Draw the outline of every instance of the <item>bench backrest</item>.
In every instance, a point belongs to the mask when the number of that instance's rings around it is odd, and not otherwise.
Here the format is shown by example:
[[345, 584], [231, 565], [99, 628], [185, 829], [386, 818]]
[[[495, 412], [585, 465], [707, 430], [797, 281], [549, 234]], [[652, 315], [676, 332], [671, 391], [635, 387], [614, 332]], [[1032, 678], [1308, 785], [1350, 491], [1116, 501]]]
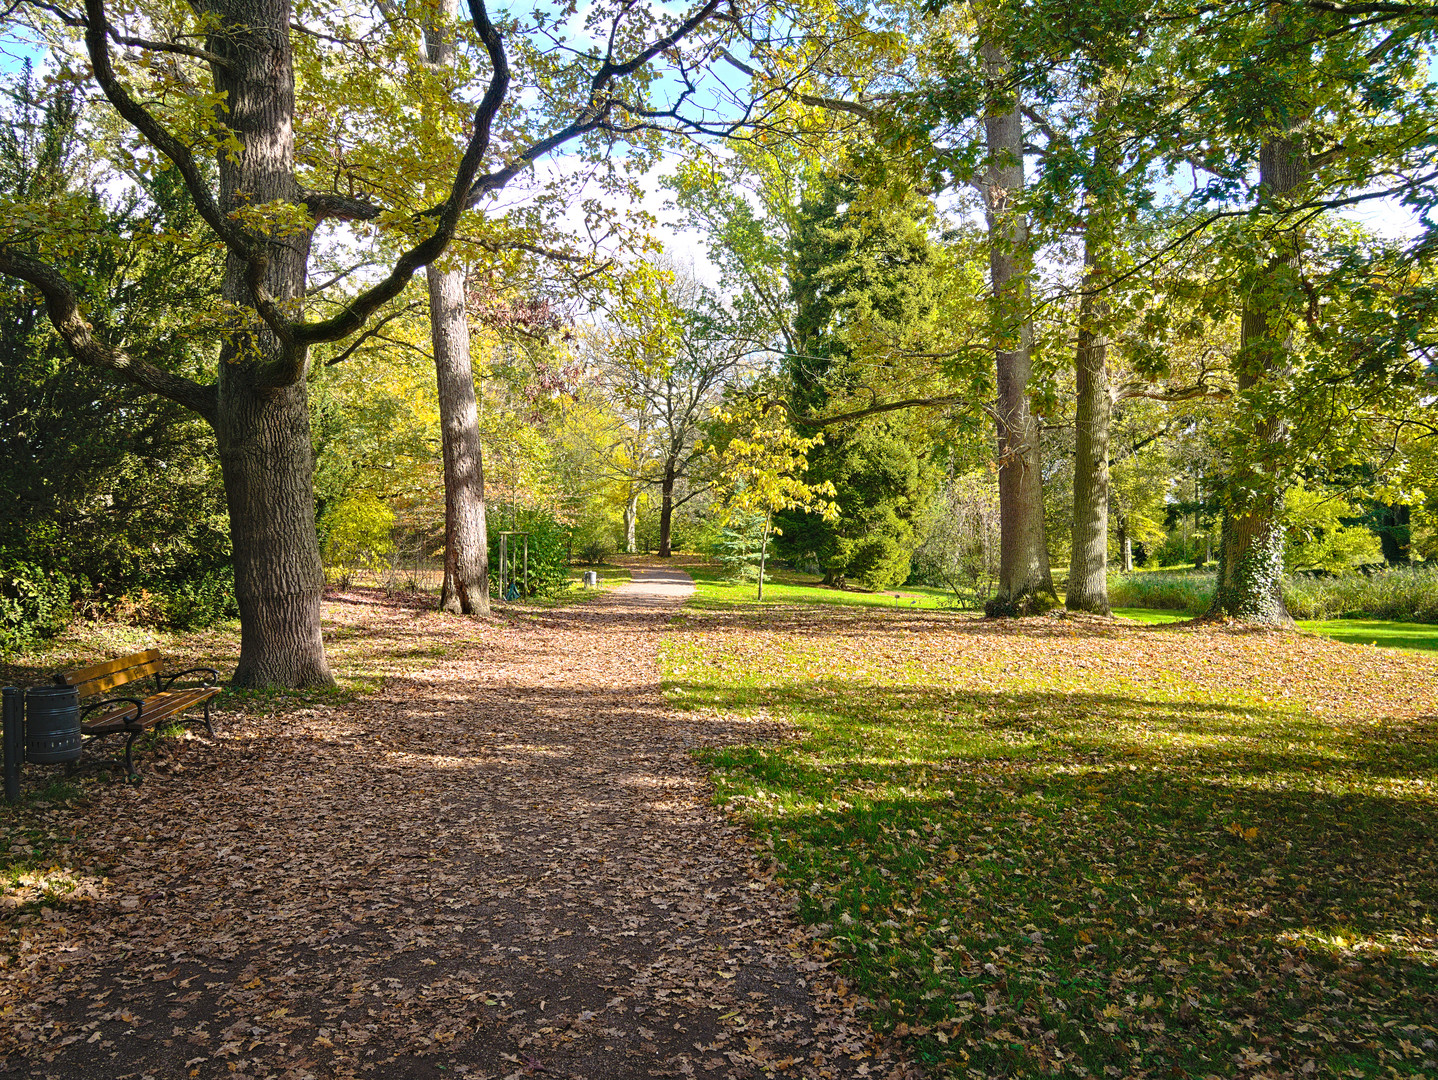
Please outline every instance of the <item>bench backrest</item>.
[[158, 649], [151, 649], [98, 664], [58, 673], [54, 676], [55, 682], [60, 685], [76, 687], [81, 698], [85, 698], [100, 694], [114, 688], [159, 672], [161, 665], [161, 655]]

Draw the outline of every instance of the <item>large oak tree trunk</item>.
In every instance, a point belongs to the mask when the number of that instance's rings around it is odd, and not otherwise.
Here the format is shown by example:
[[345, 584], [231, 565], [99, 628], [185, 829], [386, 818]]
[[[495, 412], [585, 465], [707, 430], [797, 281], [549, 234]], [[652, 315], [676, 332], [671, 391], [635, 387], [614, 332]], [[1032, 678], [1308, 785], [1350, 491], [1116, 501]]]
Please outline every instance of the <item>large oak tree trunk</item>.
[[659, 538], [658, 557], [667, 558], [672, 556], [671, 543], [673, 504], [673, 496], [676, 478], [676, 461], [672, 455], [666, 463], [661, 488], [661, 510], [659, 528]]
[[432, 334], [441, 422], [446, 511], [445, 528], [444, 573], [440, 602], [441, 611], [471, 615], [490, 613], [488, 547], [482, 451], [469, 343], [469, 328], [464, 304], [465, 282], [462, 270], [441, 270], [432, 264], [427, 270]]
[[[1015, 615], [1045, 610], [1057, 603], [1048, 557], [1042, 500], [1040, 423], [1031, 410], [1028, 390], [1032, 372], [1030, 294], [1031, 251], [1026, 218], [1019, 205], [1024, 187], [1022, 116], [1016, 98], [996, 93], [984, 116], [988, 161], [984, 183], [994, 309], [993, 328], [996, 355], [1000, 520], [1000, 577], [997, 595], [985, 605], [988, 615]], [[995, 88], [1004, 85], [1008, 66], [1001, 49], [987, 44], [980, 49], [987, 76]]]
[[[1229, 479], [1228, 511], [1223, 516], [1215, 595], [1209, 613], [1261, 623], [1283, 625], [1291, 623], [1282, 595], [1284, 537], [1281, 510], [1286, 487], [1280, 460], [1287, 432], [1283, 420], [1259, 396], [1248, 397], [1252, 408], [1268, 410], [1255, 418], [1253, 441], [1244, 451], [1248, 458]], [[1299, 239], [1294, 228], [1284, 228], [1261, 277], [1247, 289], [1241, 322], [1241, 343], [1237, 359], [1239, 390], [1249, 391], [1285, 372], [1291, 336], [1292, 304], [1299, 261]], [[1282, 134], [1265, 140], [1260, 152], [1260, 188], [1269, 197], [1282, 197], [1300, 187], [1307, 174], [1307, 156], [1301, 140]]]
[[[313, 458], [305, 380], [281, 388], [271, 384], [271, 367], [288, 359], [285, 345], [256, 316], [244, 261], [229, 254], [221, 293], [236, 315], [234, 331], [225, 335], [219, 358], [216, 430], [230, 520], [237, 596], [241, 617], [241, 655], [232, 682], [244, 687], [332, 685], [332, 681], [321, 637], [321, 601], [324, 578], [315, 527], [312, 482]], [[287, 0], [221, 0], [211, 8], [219, 18], [207, 47], [225, 60], [213, 66], [216, 89], [224, 96], [224, 118], [243, 147], [237, 155], [224, 148], [218, 155], [220, 210], [302, 200], [293, 172], [293, 72], [289, 41], [291, 7]], [[262, 283], [292, 318], [298, 315], [304, 299], [309, 234], [289, 231], [273, 240]]]
[[[432, 347], [435, 362], [441, 429], [446, 504], [444, 570], [440, 607], [442, 611], [471, 615], [490, 613], [488, 547], [483, 464], [465, 299], [465, 274], [458, 266], [446, 269], [432, 263], [426, 269], [430, 306]], [[440, 0], [435, 20], [424, 27], [425, 61], [436, 68], [454, 64], [452, 23], [458, 12], [458, 0]]]

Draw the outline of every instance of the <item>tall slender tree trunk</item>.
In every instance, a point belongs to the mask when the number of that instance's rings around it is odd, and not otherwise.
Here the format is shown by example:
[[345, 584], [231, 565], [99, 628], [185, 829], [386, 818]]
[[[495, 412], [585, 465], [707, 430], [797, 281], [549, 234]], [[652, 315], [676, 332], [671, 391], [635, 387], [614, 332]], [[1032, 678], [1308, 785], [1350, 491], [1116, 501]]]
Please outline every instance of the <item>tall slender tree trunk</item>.
[[761, 545], [761, 557], [759, 569], [757, 601], [762, 603], [764, 582], [766, 566], [767, 546], [770, 534], [772, 521], [772, 513], [766, 513], [764, 529]]
[[1131, 573], [1134, 567], [1131, 534], [1128, 527], [1126, 515], [1120, 514], [1117, 519], [1116, 526], [1118, 533], [1121, 556], [1121, 565], [1124, 573]]
[[1107, 328], [1108, 304], [1099, 293], [1110, 281], [1113, 200], [1111, 179], [1116, 156], [1108, 137], [1114, 113], [1113, 95], [1102, 93], [1094, 117], [1096, 137], [1085, 204], [1084, 289], [1081, 299], [1075, 360], [1076, 402], [1071, 563], [1066, 593], [1066, 608], [1109, 616], [1111, 612], [1107, 587], [1109, 482], [1109, 434], [1113, 405], [1107, 369]]
[[676, 478], [676, 464], [675, 457], [671, 455], [666, 462], [661, 485], [661, 509], [659, 527], [659, 540], [658, 557], [667, 558], [672, 556], [671, 543], [673, 504], [673, 496]]
[[1085, 242], [1086, 288], [1080, 302], [1076, 365], [1076, 399], [1072, 552], [1065, 606], [1070, 610], [1110, 615], [1107, 585], [1109, 474], [1109, 434], [1112, 406], [1107, 367], [1107, 340], [1099, 325], [1107, 309], [1094, 293], [1103, 280], [1097, 249], [1105, 240], [1092, 229], [1093, 221]]
[[1032, 327], [1030, 304], [1031, 243], [1021, 203], [1024, 186], [1023, 130], [1019, 104], [1007, 86], [1008, 63], [1000, 48], [987, 44], [980, 48], [986, 74], [994, 91], [984, 117], [988, 162], [983, 184], [989, 240], [997, 382], [997, 444], [999, 463], [1000, 528], [1000, 577], [997, 595], [985, 605], [990, 616], [1025, 614], [1045, 610], [1057, 603], [1048, 557], [1043, 510], [1041, 471], [1041, 427], [1030, 406]]
[[446, 502], [444, 572], [440, 603], [441, 611], [471, 615], [490, 613], [488, 547], [482, 451], [469, 346], [469, 330], [464, 301], [465, 280], [462, 270], [441, 270], [432, 264], [427, 270], [440, 417]]
[[[305, 379], [280, 387], [270, 382], [271, 369], [295, 359], [255, 313], [245, 264], [232, 253], [226, 263], [221, 296], [238, 314], [234, 332], [224, 335], [220, 353], [215, 427], [230, 520], [237, 598], [241, 619], [241, 654], [232, 682], [243, 687], [332, 685], [321, 636], [321, 603], [324, 578], [314, 522], [313, 459]], [[206, 46], [223, 61], [212, 66], [215, 85], [224, 102], [224, 118], [240, 143], [239, 153], [218, 153], [219, 207], [224, 212], [275, 202], [300, 203], [303, 197], [294, 178], [293, 71], [289, 40], [291, 7], [287, 0], [220, 0], [209, 8], [218, 19]], [[293, 312], [303, 305], [310, 234], [289, 232], [272, 244], [263, 283], [276, 300]]]
[[637, 484], [631, 488], [630, 493], [625, 505], [623, 517], [626, 541], [626, 553], [633, 554], [637, 552], [637, 540], [636, 536], [639, 490]]
[[[441, 428], [446, 502], [444, 576], [440, 600], [441, 611], [470, 615], [490, 613], [488, 549], [483, 462], [465, 302], [465, 276], [462, 268], [430, 264], [426, 269]], [[458, 0], [441, 0], [435, 20], [423, 27], [426, 62], [439, 69], [454, 63], [453, 24], [458, 12]]]
[[[1222, 519], [1215, 597], [1208, 614], [1279, 626], [1292, 623], [1282, 595], [1284, 534], [1281, 512], [1286, 485], [1280, 460], [1286, 435], [1285, 421], [1258, 397], [1249, 397], [1250, 407], [1267, 410], [1256, 418], [1249, 456], [1229, 479], [1229, 506]], [[1242, 315], [1240, 348], [1237, 359], [1239, 392], [1250, 391], [1266, 381], [1281, 377], [1287, 368], [1291, 334], [1291, 296], [1298, 291], [1299, 237], [1287, 226], [1280, 232], [1275, 251], [1257, 280], [1248, 288]], [[1270, 198], [1285, 196], [1298, 188], [1307, 176], [1307, 155], [1301, 140], [1286, 133], [1268, 138], [1260, 149], [1260, 189]]]

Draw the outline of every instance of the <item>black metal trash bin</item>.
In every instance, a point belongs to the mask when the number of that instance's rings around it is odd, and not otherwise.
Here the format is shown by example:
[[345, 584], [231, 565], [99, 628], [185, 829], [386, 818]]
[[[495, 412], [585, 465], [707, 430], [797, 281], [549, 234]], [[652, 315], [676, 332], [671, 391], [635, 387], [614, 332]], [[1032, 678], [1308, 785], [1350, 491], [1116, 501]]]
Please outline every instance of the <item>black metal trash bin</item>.
[[80, 759], [82, 747], [78, 690], [72, 687], [46, 686], [30, 688], [26, 691], [25, 760], [30, 763], [49, 764], [72, 762]]

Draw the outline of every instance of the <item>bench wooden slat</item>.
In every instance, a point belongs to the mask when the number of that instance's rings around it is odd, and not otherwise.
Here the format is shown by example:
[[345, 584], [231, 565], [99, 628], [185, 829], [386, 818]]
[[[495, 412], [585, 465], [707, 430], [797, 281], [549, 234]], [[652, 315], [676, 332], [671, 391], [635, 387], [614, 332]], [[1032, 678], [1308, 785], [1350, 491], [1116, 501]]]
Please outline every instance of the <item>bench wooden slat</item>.
[[75, 686], [113, 673], [159, 660], [161, 656], [159, 649], [150, 649], [108, 661], [59, 673], [56, 678], [62, 685]]
[[163, 663], [158, 659], [107, 674], [75, 685], [82, 699], [96, 696], [159, 672]]
[[[142, 727], [151, 728], [194, 705], [199, 704], [217, 695], [221, 689], [217, 687], [199, 687], [181, 690], [168, 691], [147, 699], [141, 717]], [[126, 730], [128, 720], [134, 716], [136, 707], [127, 703], [120, 703], [83, 724], [82, 731], [86, 736], [109, 734]]]

